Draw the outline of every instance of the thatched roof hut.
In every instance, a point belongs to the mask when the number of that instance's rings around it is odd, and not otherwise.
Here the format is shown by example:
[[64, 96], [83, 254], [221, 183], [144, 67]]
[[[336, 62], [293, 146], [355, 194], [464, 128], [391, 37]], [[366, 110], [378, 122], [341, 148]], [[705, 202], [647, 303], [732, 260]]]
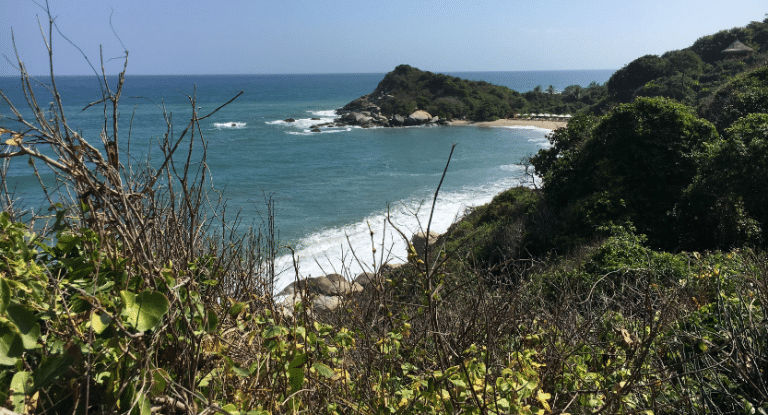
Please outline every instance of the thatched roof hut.
[[729, 47], [721, 52], [726, 55], [730, 58], [738, 58], [747, 56], [755, 51], [738, 40], [735, 40]]

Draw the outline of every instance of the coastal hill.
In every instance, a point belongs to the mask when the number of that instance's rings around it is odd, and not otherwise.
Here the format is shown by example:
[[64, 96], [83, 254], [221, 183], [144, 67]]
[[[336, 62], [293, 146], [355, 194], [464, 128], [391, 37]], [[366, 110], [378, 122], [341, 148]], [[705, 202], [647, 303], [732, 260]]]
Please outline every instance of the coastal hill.
[[768, 60], [768, 18], [699, 38], [691, 46], [659, 55], [646, 55], [636, 59], [614, 73], [604, 85], [593, 83], [588, 86], [571, 85], [558, 92], [552, 87], [537, 86], [533, 90], [521, 93], [508, 88], [480, 81], [471, 81], [448, 75], [423, 71], [408, 65], [399, 65], [385, 76], [374, 91], [351, 102], [336, 112], [342, 117], [335, 124], [370, 126], [396, 126], [441, 123], [447, 120], [490, 121], [528, 113], [581, 114], [604, 115], [619, 105], [632, 102], [639, 97], [659, 97], [668, 98], [695, 108], [699, 115], [715, 123], [720, 130], [724, 127], [719, 120], [722, 106], [735, 93], [726, 84], [739, 75], [764, 66]]
[[427, 124], [443, 124], [452, 120], [462, 120], [480, 122], [516, 117], [520, 114], [536, 113], [575, 114], [587, 112], [596, 104], [603, 103], [607, 93], [607, 86], [592, 82], [589, 86], [571, 85], [558, 92], [552, 85], [545, 88], [540, 85], [532, 90], [523, 93], [482, 81], [468, 80], [453, 76], [425, 71], [403, 64], [386, 74], [374, 91], [351, 102], [336, 111], [340, 117], [334, 123], [314, 126], [318, 128], [333, 125], [356, 125], [366, 127], [394, 127]]
[[[399, 65], [385, 76], [374, 91], [351, 102], [337, 112], [345, 122], [362, 124], [369, 123], [386, 126], [416, 125], [440, 120], [463, 119], [475, 121], [489, 121], [509, 117], [527, 105], [521, 94], [506, 87], [494, 85], [486, 82], [465, 80], [457, 77], [425, 71], [406, 65]], [[360, 113], [367, 117], [361, 119]], [[416, 116], [408, 118], [412, 113]]]

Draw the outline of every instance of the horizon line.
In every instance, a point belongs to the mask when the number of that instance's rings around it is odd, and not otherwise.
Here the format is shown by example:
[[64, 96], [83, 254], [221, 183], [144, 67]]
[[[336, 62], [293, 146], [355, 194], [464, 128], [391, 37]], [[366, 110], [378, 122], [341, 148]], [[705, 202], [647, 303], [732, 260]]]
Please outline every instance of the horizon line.
[[[287, 76], [310, 75], [364, 75], [385, 74], [390, 72], [299, 72], [277, 73], [213, 73], [205, 74], [201, 73], [177, 74], [132, 74], [127, 71], [126, 76], [219, 76]], [[461, 70], [439, 71], [432, 71], [424, 70], [425, 72], [440, 73], [446, 74], [451, 73], [492, 73], [515, 72], [525, 73], [526, 72], [557, 72], [580, 71], [615, 71], [619, 69], [608, 68], [603, 69], [544, 69], [522, 70]], [[102, 74], [91, 74], [74, 74], [54, 75], [57, 77], [78, 77], [97, 76], [101, 78]], [[43, 74], [31, 74], [32, 77], [50, 77], [49, 73]], [[15, 74], [11, 75], [0, 75], [0, 78], [9, 77], [16, 77], [20, 74]], [[106, 76], [116, 76], [119, 74], [109, 74]]]

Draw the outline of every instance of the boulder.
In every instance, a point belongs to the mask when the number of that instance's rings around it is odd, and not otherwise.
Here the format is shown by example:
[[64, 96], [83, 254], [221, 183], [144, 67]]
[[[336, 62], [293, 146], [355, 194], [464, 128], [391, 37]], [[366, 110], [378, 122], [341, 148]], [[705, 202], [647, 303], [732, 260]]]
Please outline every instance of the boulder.
[[405, 125], [409, 126], [416, 125], [421, 125], [429, 122], [433, 118], [430, 114], [425, 111], [421, 110], [417, 110], [408, 116], [405, 121]]
[[339, 282], [346, 281], [346, 279], [340, 274], [336, 273], [332, 273], [325, 276], [327, 278], [331, 281], [334, 282]]
[[351, 293], [358, 292], [362, 290], [362, 285], [347, 281], [342, 275], [338, 274], [330, 274], [324, 277], [331, 283], [330, 289], [324, 295], [331, 295], [335, 296], [346, 295]]
[[362, 115], [356, 112], [350, 112], [345, 114], [340, 118], [344, 121], [347, 122], [356, 122], [356, 121], [358, 117]]
[[390, 123], [393, 126], [401, 126], [405, 125], [405, 119], [402, 115], [398, 114], [396, 114], [391, 118]]
[[322, 295], [315, 297], [312, 301], [312, 306], [314, 310], [319, 311], [331, 311], [337, 308], [341, 302], [338, 296], [327, 296]]
[[337, 113], [345, 112], [358, 111], [368, 109], [368, 110], [379, 107], [370, 101], [369, 95], [365, 95], [352, 101], [339, 110], [337, 110]]
[[310, 131], [313, 133], [319, 133], [322, 131], [318, 128], [312, 128]]
[[434, 231], [430, 231], [428, 236], [424, 231], [416, 233], [412, 237], [411, 242], [414, 247], [417, 254], [418, 258], [423, 258], [425, 253], [425, 248], [428, 246], [433, 246], [437, 241], [440, 235]]
[[287, 123], [292, 123], [296, 121], [296, 120], [292, 118], [288, 118], [284, 120], [283, 121]]
[[[296, 303], [301, 302], [302, 298], [298, 293], [292, 293], [285, 298], [281, 301], [276, 304], [276, 311], [282, 315], [286, 317], [293, 317]], [[311, 310], [307, 311], [311, 314]]]
[[372, 284], [376, 284], [384, 279], [381, 274], [377, 274], [368, 272], [363, 272], [357, 276], [354, 280], [355, 284], [359, 285], [362, 289], [367, 288], [368, 285]]
[[281, 291], [279, 295], [293, 295], [299, 293], [305, 289], [310, 294], [335, 295], [330, 293], [334, 291], [333, 282], [323, 275], [322, 277], [308, 278], [289, 284], [286, 288]]

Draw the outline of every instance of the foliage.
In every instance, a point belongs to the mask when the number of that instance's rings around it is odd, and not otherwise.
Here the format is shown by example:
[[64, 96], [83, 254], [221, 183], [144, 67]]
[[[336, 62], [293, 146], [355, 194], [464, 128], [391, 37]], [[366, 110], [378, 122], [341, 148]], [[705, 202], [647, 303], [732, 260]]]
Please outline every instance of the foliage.
[[446, 250], [474, 265], [489, 270], [498, 275], [510, 274], [515, 267], [514, 260], [520, 258], [526, 250], [531, 215], [535, 215], [539, 205], [540, 195], [537, 191], [523, 187], [516, 187], [498, 194], [489, 204], [473, 209], [459, 222], [446, 232]]
[[568, 95], [556, 93], [552, 86], [545, 92], [540, 89], [521, 94], [508, 88], [490, 84], [486, 82], [466, 80], [447, 75], [428, 72], [406, 65], [400, 65], [384, 77], [371, 95], [386, 115], [402, 114], [406, 116], [417, 109], [424, 110], [434, 116], [450, 119], [466, 119], [478, 121], [492, 120], [511, 117], [517, 114], [534, 112], [565, 113], [574, 113], [585, 110], [604, 94], [604, 87], [595, 84], [583, 89], [579, 87], [579, 92], [574, 95], [572, 86]]
[[[688, 105], [707, 109], [704, 117], [714, 122], [720, 131], [728, 127], [715, 121], [723, 103], [711, 101], [723, 99], [714, 95], [733, 77], [741, 73], [764, 67], [768, 53], [768, 23], [764, 22], [752, 22], [745, 27], [740, 27], [722, 31], [699, 39], [691, 46], [682, 50], [667, 52], [661, 56], [649, 55], [638, 58], [613, 74], [606, 85], [610, 96], [593, 104], [591, 112], [597, 114], [603, 114], [617, 104], [631, 102], [636, 96], [671, 98]], [[749, 56], [730, 60], [721, 52], [738, 39], [756, 51]]]
[[768, 113], [768, 67], [764, 67], [751, 71], [745, 72], [726, 84], [716, 92], [702, 106], [699, 111], [702, 117], [711, 121], [721, 132], [732, 125], [735, 121], [752, 113]]
[[751, 114], [735, 122], [725, 133], [725, 138], [714, 148], [712, 157], [703, 163], [691, 187], [687, 189], [676, 212], [682, 222], [690, 223], [682, 234], [691, 241], [696, 241], [704, 246], [719, 247], [739, 247], [745, 244], [764, 245], [763, 232], [768, 224], [768, 195], [763, 184], [768, 178], [768, 114]]
[[[746, 43], [749, 46], [758, 46], [750, 41], [751, 30], [747, 28], [732, 28], [734, 29], [720, 31], [712, 35], [705, 36], [696, 40], [690, 48], [690, 50], [697, 54], [704, 62], [712, 64], [723, 59], [722, 51], [732, 44], [734, 41], [739, 40]], [[757, 25], [764, 26], [762, 24]]]
[[[175, 280], [170, 276], [162, 287], [148, 288], [141, 279], [127, 277], [125, 258], [105, 255], [95, 233], [86, 229], [81, 232], [74, 232], [67, 228], [61, 230], [54, 241], [31, 234], [24, 224], [11, 222], [8, 212], [0, 213], [0, 253], [2, 257], [0, 288], [3, 292], [0, 317], [3, 332], [0, 350], [0, 389], [3, 399], [11, 399], [17, 412], [73, 411], [78, 412], [97, 407], [109, 411], [148, 413], [151, 398], [162, 394], [163, 390], [155, 389], [147, 396], [154, 377], [170, 376], [178, 381], [180, 375], [167, 366], [163, 368], [156, 365], [156, 358], [175, 341], [163, 335], [161, 328], [170, 309], [169, 296], [179, 305], [178, 293], [171, 290]], [[182, 316], [186, 320], [192, 320], [201, 316], [194, 313]], [[21, 390], [14, 386], [21, 378], [25, 386]]]
[[474, 120], [490, 120], [509, 116], [517, 109], [525, 104], [520, 94], [505, 87], [496, 86], [485, 82], [464, 80], [457, 77], [427, 72], [405, 65], [399, 65], [381, 81], [372, 95], [378, 97], [386, 97], [379, 104], [383, 113], [389, 115], [400, 114], [407, 115], [419, 108], [442, 118], [466, 118]]
[[[43, 230], [18, 220], [11, 202], [0, 216], [0, 397], [4, 407], [23, 413], [247, 414], [288, 413], [372, 414], [459, 413], [766, 413], [768, 409], [768, 279], [768, 257], [761, 249], [768, 204], [764, 189], [768, 163], [768, 116], [758, 106], [742, 106], [742, 115], [722, 125], [723, 137], [688, 107], [664, 98], [639, 98], [599, 116], [581, 115], [550, 136], [552, 146], [530, 159], [536, 173], [544, 177], [544, 189], [514, 188], [500, 194], [489, 204], [471, 209], [439, 242], [421, 256], [410, 246], [407, 263], [396, 270], [377, 269], [369, 289], [343, 298], [341, 307], [331, 312], [312, 309], [308, 293], [289, 311], [273, 304], [270, 265], [276, 253], [272, 228], [265, 250], [211, 233], [200, 204], [205, 174], [188, 174], [190, 152], [184, 166], [173, 165], [161, 174], [182, 178], [169, 193], [147, 191], [131, 197], [133, 190], [154, 188], [152, 168], [134, 177], [113, 154], [118, 132], [105, 130], [103, 150], [70, 133], [60, 104], [54, 104], [54, 122], [16, 117], [29, 129], [10, 132], [5, 161], [31, 156], [55, 169], [77, 197], [66, 206], [53, 204], [51, 223]], [[451, 93], [433, 101], [448, 111], [474, 109], [496, 111], [491, 103], [486, 109], [478, 98], [448, 77], [424, 75], [400, 66], [389, 82], [414, 80]], [[665, 62], [666, 80], [645, 82], [638, 91], [652, 92], [654, 85], [692, 84], [699, 65], [689, 52]], [[599, 85], [552, 95], [532, 90], [531, 97], [578, 104], [593, 92], [596, 105], [609, 105]], [[764, 73], [758, 70], [733, 80], [732, 91], [763, 87]], [[708, 249], [736, 246], [740, 249], [704, 253], [658, 250], [699, 245]], [[64, 161], [49, 159], [36, 145], [52, 145]], [[427, 95], [414, 97], [407, 105], [428, 105]], [[762, 25], [752, 22], [751, 38], [760, 39]], [[86, 151], [89, 163], [78, 163], [74, 151]], [[162, 143], [171, 154], [182, 138]], [[116, 104], [120, 96], [107, 91], [104, 100]], [[103, 195], [91, 195], [86, 176]], [[191, 127], [200, 118], [193, 112]]]
[[553, 137], [554, 143], [552, 149], [544, 150], [532, 160], [537, 172], [543, 175], [547, 202], [564, 212], [569, 228], [577, 234], [587, 235], [602, 227], [633, 223], [641, 233], [647, 234], [653, 246], [675, 247], [678, 243], [670, 232], [673, 222], [670, 214], [683, 190], [691, 183], [697, 171], [698, 159], [707, 148], [707, 143], [717, 140], [717, 134], [711, 124], [696, 117], [690, 108], [664, 99], [638, 98], [634, 103], [619, 106], [594, 125], [588, 120], [581, 121]]
[[663, 61], [658, 55], [646, 55], [636, 59], [624, 67], [613, 74], [606, 85], [610, 93], [617, 96], [620, 102], [625, 102], [631, 97], [635, 90], [652, 80], [662, 75], [666, 69]]

